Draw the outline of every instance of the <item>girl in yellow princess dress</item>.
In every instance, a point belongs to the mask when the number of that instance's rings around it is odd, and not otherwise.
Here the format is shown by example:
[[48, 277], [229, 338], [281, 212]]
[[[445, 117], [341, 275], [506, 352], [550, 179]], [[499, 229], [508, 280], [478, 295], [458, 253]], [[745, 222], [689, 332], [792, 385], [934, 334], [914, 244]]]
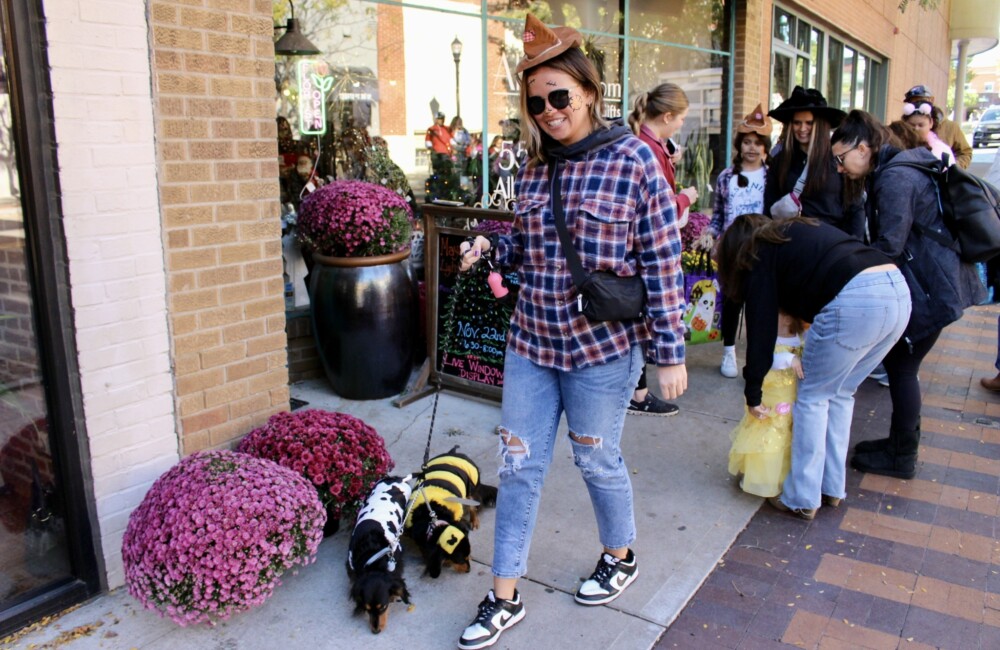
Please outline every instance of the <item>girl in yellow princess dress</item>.
[[768, 407], [769, 415], [761, 420], [747, 412], [732, 433], [732, 445], [729, 456], [729, 473], [740, 478], [740, 486], [745, 492], [764, 497], [772, 497], [780, 494], [783, 482], [789, 470], [792, 435], [792, 407], [796, 399], [798, 379], [803, 378], [801, 361], [803, 324], [800, 320], [781, 312], [779, 316], [778, 330], [772, 367], [764, 379], [762, 389], [762, 404]]

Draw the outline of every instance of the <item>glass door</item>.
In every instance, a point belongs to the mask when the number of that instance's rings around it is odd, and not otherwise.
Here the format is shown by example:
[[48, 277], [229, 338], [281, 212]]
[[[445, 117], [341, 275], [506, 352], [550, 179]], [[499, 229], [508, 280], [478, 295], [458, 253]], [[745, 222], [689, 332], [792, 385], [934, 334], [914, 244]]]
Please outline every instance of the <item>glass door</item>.
[[26, 0], [0, 0], [0, 301], [0, 635], [79, 600], [99, 589], [99, 581], [81, 465], [80, 446], [85, 444], [75, 359], [62, 234], [59, 219], [51, 108], [40, 4]]
[[3, 84], [0, 88], [0, 602], [8, 603], [52, 581], [67, 577], [70, 571], [64, 508], [60, 497], [61, 483], [53, 459], [45, 384], [40, 360], [43, 353], [35, 321], [36, 310], [28, 250], [20, 181], [6, 59], [4, 55], [0, 61]]

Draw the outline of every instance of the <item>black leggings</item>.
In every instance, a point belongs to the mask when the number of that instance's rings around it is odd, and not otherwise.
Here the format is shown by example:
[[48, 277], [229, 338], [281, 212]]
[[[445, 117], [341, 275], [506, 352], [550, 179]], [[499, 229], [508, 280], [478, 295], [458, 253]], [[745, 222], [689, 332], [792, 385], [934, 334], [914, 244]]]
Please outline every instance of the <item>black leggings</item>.
[[724, 295], [721, 322], [721, 331], [724, 346], [734, 346], [739, 322], [739, 317], [743, 307], [742, 303], [732, 301]]
[[933, 347], [942, 330], [937, 331], [913, 344], [911, 351], [905, 339], [900, 339], [887, 354], [883, 362], [884, 367], [888, 375], [890, 396], [892, 404], [891, 428], [903, 432], [916, 430], [920, 424], [921, 398], [919, 382], [917, 376], [921, 362]]

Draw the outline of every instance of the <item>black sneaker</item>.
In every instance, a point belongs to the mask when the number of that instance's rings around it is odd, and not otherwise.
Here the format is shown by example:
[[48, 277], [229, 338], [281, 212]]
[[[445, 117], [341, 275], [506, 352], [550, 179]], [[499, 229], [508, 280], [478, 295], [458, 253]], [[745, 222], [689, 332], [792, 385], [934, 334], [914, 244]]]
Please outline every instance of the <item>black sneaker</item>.
[[641, 403], [631, 399], [627, 410], [628, 414], [659, 416], [671, 416], [679, 413], [679, 407], [674, 404], [666, 402], [658, 398], [651, 393], [647, 393], [646, 397]]
[[638, 569], [635, 554], [630, 548], [627, 557], [623, 560], [618, 559], [604, 552], [593, 573], [589, 579], [582, 583], [575, 596], [576, 602], [587, 606], [600, 605], [613, 601], [638, 577]]
[[458, 648], [465, 650], [474, 650], [490, 646], [497, 642], [502, 632], [520, 621], [525, 616], [525, 610], [516, 589], [512, 600], [497, 600], [492, 589], [478, 606], [478, 613], [475, 619], [464, 631], [458, 643]]

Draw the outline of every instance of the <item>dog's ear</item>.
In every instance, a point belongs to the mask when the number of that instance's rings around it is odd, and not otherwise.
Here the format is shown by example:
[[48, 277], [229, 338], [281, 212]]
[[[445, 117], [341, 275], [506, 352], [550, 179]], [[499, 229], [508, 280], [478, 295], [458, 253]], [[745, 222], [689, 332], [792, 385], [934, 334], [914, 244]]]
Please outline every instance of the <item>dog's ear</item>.
[[390, 588], [390, 596], [400, 600], [407, 604], [411, 604], [409, 599], [410, 595], [406, 586], [405, 581], [401, 578], [394, 578], [394, 579]]
[[355, 605], [354, 614], [362, 613], [365, 609], [365, 598], [364, 589], [361, 583], [356, 581], [351, 584], [349, 596]]
[[477, 494], [476, 498], [480, 501], [483, 506], [488, 507], [495, 507], [496, 503], [498, 490], [497, 487], [486, 484], [480, 483], [476, 490]]

